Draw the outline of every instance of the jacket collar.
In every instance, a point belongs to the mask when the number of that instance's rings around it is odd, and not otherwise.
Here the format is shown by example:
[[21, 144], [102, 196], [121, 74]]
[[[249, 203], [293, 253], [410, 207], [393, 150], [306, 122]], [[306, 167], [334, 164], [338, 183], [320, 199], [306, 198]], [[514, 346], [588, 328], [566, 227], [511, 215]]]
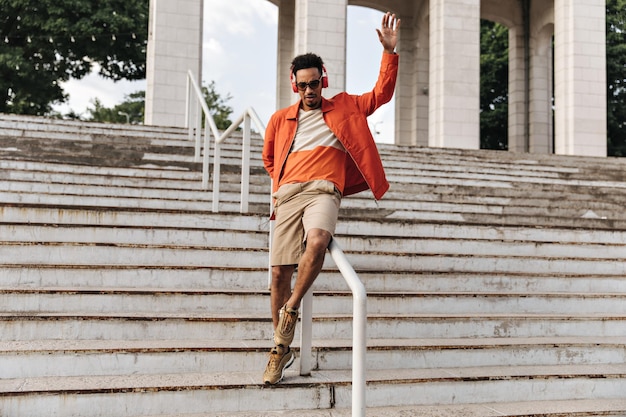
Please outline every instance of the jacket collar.
[[[297, 119], [301, 103], [301, 99], [295, 103], [288, 108], [286, 118], [292, 120]], [[326, 99], [327, 98], [322, 97], [322, 103], [321, 108], [323, 113], [329, 112], [334, 109], [334, 102]]]

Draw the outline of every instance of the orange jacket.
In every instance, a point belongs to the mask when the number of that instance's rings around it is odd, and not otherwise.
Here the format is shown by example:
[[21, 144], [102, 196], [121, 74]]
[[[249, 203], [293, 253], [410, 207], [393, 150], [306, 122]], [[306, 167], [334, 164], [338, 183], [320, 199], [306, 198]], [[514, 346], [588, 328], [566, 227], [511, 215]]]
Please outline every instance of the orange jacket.
[[[329, 99], [322, 98], [321, 108], [325, 122], [351, 156], [346, 167], [346, 181], [343, 195], [349, 195], [370, 189], [376, 199], [380, 199], [389, 188], [380, 156], [366, 119], [373, 112], [392, 98], [396, 84], [399, 55], [383, 53], [378, 80], [373, 90], [362, 95], [352, 95], [342, 92]], [[273, 179], [274, 191], [278, 188], [278, 181], [295, 137], [297, 127], [300, 102], [273, 113], [266, 129], [263, 150], [264, 167]]]

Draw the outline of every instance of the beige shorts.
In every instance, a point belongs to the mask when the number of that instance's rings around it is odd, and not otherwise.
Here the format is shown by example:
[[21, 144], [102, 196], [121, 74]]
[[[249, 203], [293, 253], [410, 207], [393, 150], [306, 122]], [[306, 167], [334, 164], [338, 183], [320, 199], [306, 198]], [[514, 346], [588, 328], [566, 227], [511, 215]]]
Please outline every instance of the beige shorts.
[[334, 235], [341, 199], [341, 195], [337, 190], [332, 182], [324, 180], [316, 180], [311, 182], [292, 184], [284, 184], [272, 195], [275, 199], [274, 212], [276, 216], [272, 244], [270, 261], [271, 265], [297, 265], [304, 251], [308, 231], [315, 228], [325, 230]]

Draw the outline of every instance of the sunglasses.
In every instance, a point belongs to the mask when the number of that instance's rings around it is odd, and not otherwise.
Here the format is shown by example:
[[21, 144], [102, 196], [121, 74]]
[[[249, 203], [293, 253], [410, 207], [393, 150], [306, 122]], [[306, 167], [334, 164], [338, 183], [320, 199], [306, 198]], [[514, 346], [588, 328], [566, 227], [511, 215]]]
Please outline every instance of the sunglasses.
[[307, 83], [308, 82], [300, 82], [296, 83], [298, 90], [303, 91], [305, 91], [309, 86], [312, 90], [318, 88], [321, 82], [321, 76], [320, 79], [311, 81]]

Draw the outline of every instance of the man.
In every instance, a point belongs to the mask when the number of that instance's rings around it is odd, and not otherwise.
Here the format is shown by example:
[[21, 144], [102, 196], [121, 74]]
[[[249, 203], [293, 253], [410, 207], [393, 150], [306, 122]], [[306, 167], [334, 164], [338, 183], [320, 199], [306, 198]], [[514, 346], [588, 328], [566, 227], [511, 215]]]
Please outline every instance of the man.
[[[272, 266], [271, 303], [275, 346], [272, 350], [263, 378], [265, 384], [275, 384], [282, 380], [285, 370], [295, 361], [295, 355], [290, 348], [294, 335], [300, 303], [321, 270], [327, 248], [335, 230], [341, 198], [370, 188], [376, 200], [380, 199], [389, 187], [376, 145], [370, 131], [366, 118], [393, 97], [397, 74], [398, 56], [395, 52], [400, 22], [394, 14], [386, 13], [382, 19], [381, 29], [375, 29], [384, 50], [378, 79], [373, 90], [360, 96], [341, 93], [329, 99], [322, 97], [322, 88], [328, 86], [328, 78], [321, 57], [310, 53], [294, 57], [291, 69], [292, 89], [300, 95], [299, 102], [273, 114], [266, 129], [263, 156], [265, 168], [273, 180], [273, 189], [275, 225], [270, 262]], [[299, 272], [292, 291], [291, 279], [296, 267]]]

